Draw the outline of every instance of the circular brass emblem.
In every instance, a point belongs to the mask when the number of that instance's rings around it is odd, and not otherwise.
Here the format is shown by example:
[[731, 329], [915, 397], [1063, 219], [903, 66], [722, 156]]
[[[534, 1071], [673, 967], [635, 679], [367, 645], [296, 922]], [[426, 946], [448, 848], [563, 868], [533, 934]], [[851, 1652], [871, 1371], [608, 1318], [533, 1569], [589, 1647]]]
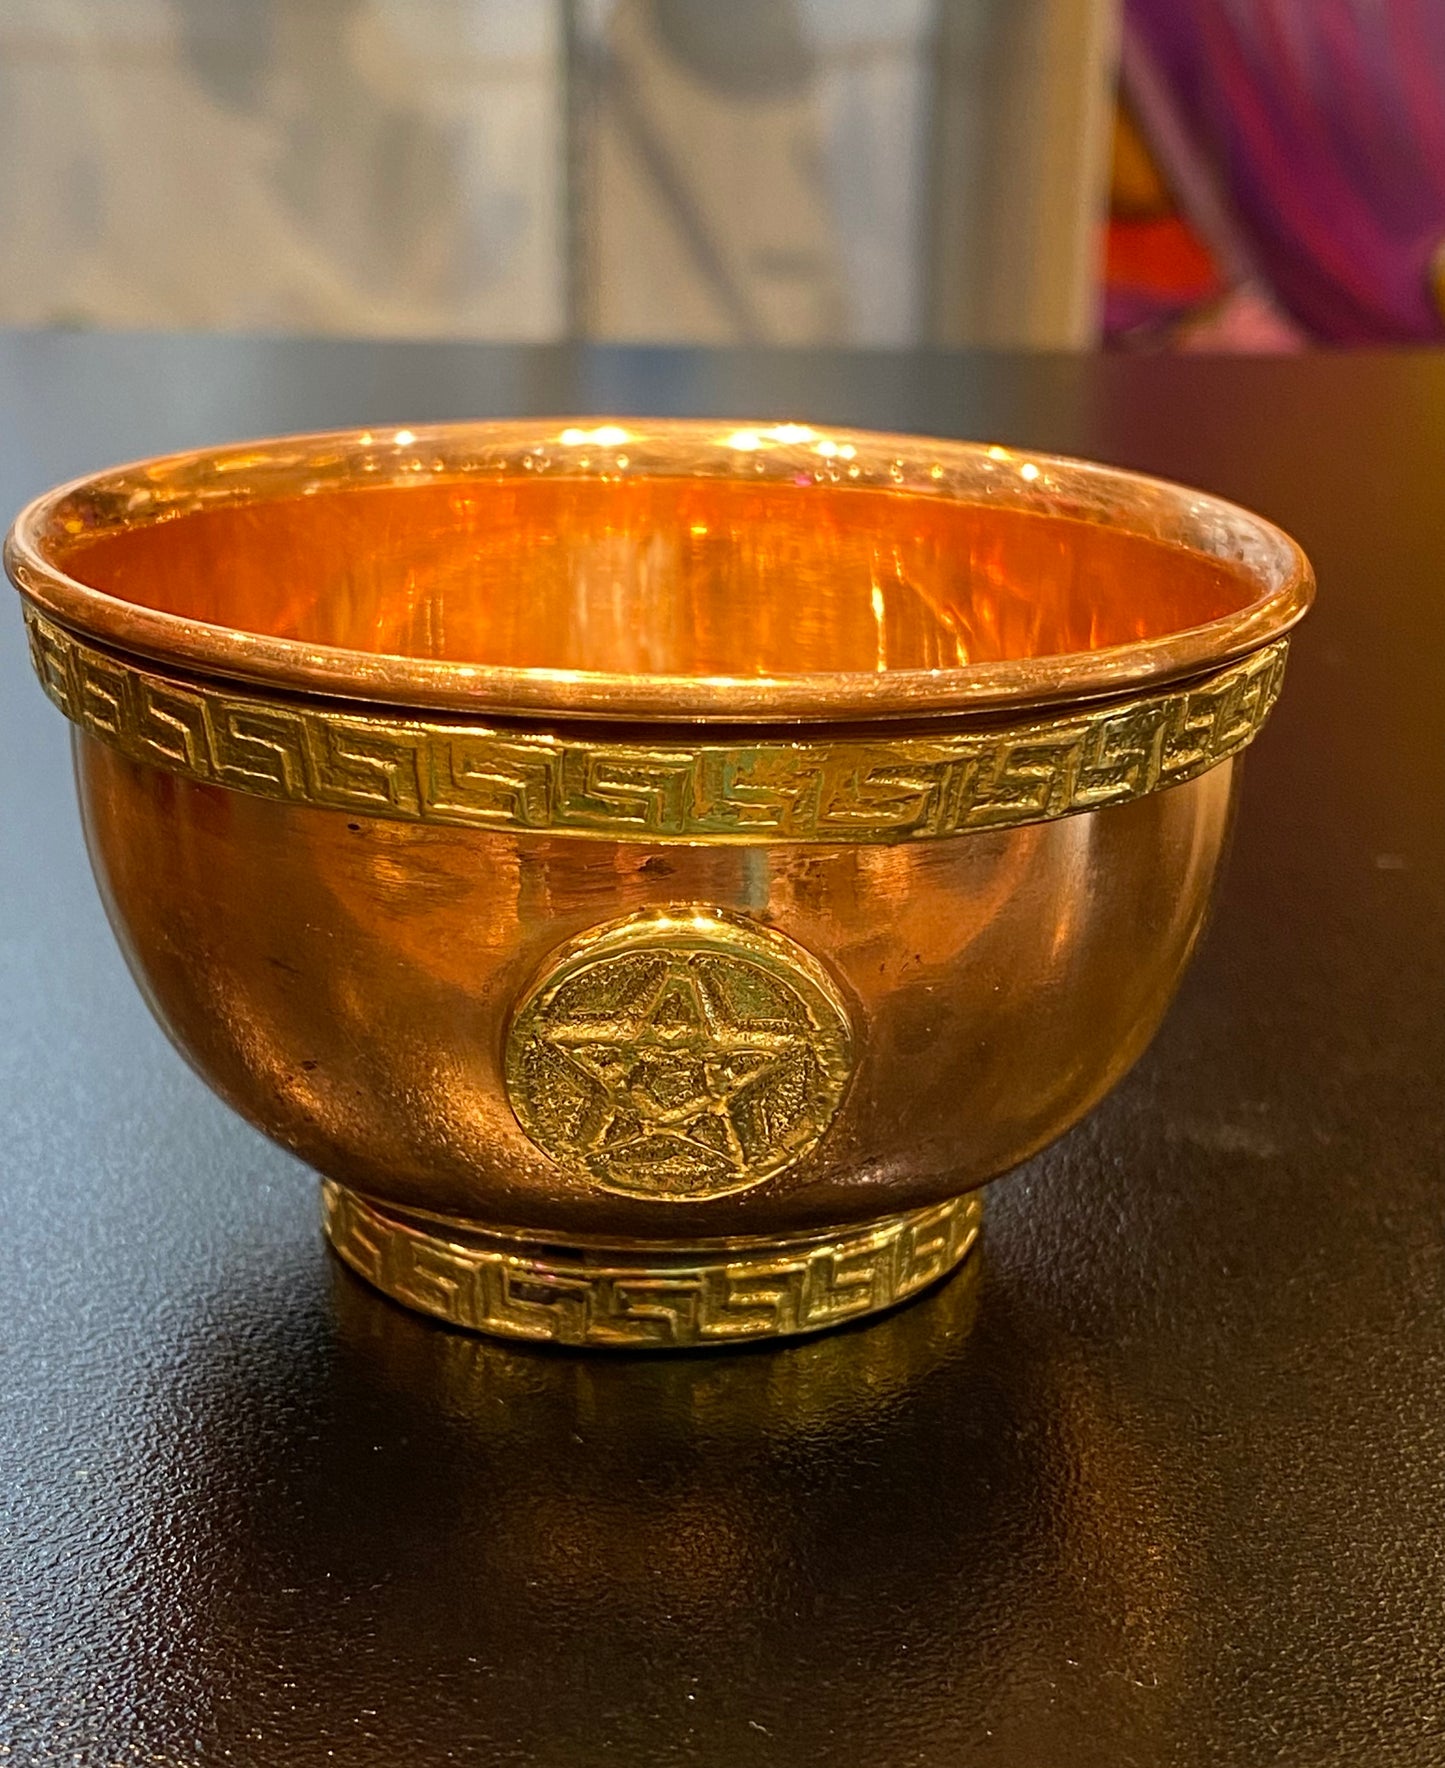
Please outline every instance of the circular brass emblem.
[[758, 1184], [792, 1165], [817, 1143], [838, 1109], [852, 1066], [852, 1036], [845, 1008], [821, 965], [796, 943], [775, 931], [719, 910], [646, 911], [589, 933], [563, 950], [515, 1011], [506, 1042], [506, 1085], [513, 1110], [530, 1139], [558, 1164], [612, 1191], [675, 1201], [711, 1197]]

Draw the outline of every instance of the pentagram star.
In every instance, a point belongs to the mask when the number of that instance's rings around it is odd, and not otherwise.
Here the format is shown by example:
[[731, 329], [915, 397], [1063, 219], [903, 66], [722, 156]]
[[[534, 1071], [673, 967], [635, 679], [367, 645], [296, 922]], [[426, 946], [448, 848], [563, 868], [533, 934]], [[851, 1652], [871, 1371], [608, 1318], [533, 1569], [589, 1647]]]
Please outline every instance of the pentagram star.
[[575, 1125], [591, 1164], [619, 1180], [707, 1191], [747, 1173], [808, 1106], [818, 1067], [803, 1003], [746, 963], [715, 955], [662, 950], [617, 960], [605, 1003], [574, 1000], [539, 1028], [539, 1044], [583, 1082], [595, 1108], [581, 1112]]

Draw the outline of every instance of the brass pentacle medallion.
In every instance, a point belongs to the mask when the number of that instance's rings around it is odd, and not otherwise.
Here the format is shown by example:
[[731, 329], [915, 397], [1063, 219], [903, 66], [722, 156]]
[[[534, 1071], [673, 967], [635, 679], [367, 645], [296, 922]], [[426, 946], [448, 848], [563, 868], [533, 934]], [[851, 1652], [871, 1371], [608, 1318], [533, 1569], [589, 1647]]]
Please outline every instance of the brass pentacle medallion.
[[509, 1026], [504, 1066], [512, 1109], [529, 1138], [558, 1164], [609, 1191], [680, 1201], [713, 1197], [759, 1184], [789, 1167], [815, 1146], [838, 1110], [852, 1068], [853, 1038], [846, 1010], [822, 965], [791, 939], [750, 920], [710, 907], [642, 912], [590, 932], [563, 949], [518, 1007]]

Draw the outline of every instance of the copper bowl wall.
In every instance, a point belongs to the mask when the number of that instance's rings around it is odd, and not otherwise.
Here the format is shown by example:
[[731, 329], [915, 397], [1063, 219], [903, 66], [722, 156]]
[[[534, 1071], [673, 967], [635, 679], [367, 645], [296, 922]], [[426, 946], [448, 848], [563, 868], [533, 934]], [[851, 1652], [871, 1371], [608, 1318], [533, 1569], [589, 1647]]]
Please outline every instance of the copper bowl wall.
[[341, 1256], [395, 1298], [464, 1326], [579, 1345], [693, 1345], [812, 1330], [893, 1304], [960, 1262], [978, 1231], [976, 1188], [1053, 1140], [1107, 1091], [1149, 1042], [1197, 939], [1228, 826], [1242, 754], [1278, 695], [1289, 629], [1309, 604], [1310, 570], [1294, 543], [1260, 519], [1205, 495], [1096, 466], [951, 442], [765, 426], [587, 420], [291, 438], [143, 463], [57, 490], [22, 512], [6, 546], [42, 684], [71, 719], [85, 835], [112, 924], [145, 996], [179, 1050], [235, 1109], [321, 1172], [328, 1231]]

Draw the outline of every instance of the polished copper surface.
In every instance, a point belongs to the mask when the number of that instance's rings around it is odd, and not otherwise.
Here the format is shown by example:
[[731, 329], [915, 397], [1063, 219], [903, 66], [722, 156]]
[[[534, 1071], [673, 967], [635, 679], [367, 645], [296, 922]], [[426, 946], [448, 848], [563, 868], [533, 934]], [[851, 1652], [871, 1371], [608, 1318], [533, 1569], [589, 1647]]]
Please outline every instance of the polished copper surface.
[[[630, 1240], [782, 1234], [858, 1221], [941, 1200], [1007, 1169], [1053, 1137], [1105, 1092], [1142, 1051], [1173, 993], [1202, 921], [1230, 814], [1237, 761], [1121, 806], [1029, 826], [917, 845], [607, 843], [556, 836], [436, 828], [267, 801], [133, 763], [91, 736], [77, 738], [77, 764], [86, 834], [111, 919], [155, 1011], [194, 1064], [233, 1105], [320, 1170], [385, 1203], [499, 1227]], [[511, 1017], [573, 939], [630, 913], [695, 904], [725, 909], [785, 935], [826, 966], [855, 1026], [850, 1085], [826, 1135], [806, 1157], [749, 1189], [709, 1195], [618, 1194], [531, 1141], [508, 1099], [504, 1074]]]
[[1268, 524], [1199, 494], [1102, 469], [957, 444], [804, 430], [592, 424], [290, 440], [121, 470], [42, 500], [21, 517], [8, 551], [46, 689], [72, 719], [85, 835], [112, 923], [148, 1000], [181, 1051], [234, 1107], [326, 1175], [330, 1231], [349, 1260], [397, 1297], [462, 1324], [574, 1344], [705, 1343], [813, 1329], [899, 1300], [966, 1255], [975, 1223], [955, 1200], [1055, 1138], [1116, 1082], [1157, 1027], [1199, 933], [1231, 813], [1242, 755], [1279, 693], [1286, 634], [1311, 594], [1302, 555]]
[[13, 577], [40, 608], [110, 644], [180, 665], [298, 690], [425, 707], [649, 719], [882, 718], [1083, 698], [1211, 668], [1286, 632], [1308, 604], [1309, 568], [1293, 543], [1266, 523], [1216, 499], [1101, 466], [951, 442], [809, 429], [627, 422], [558, 428], [513, 424], [290, 439], [122, 468], [38, 499], [17, 521], [6, 556]]

